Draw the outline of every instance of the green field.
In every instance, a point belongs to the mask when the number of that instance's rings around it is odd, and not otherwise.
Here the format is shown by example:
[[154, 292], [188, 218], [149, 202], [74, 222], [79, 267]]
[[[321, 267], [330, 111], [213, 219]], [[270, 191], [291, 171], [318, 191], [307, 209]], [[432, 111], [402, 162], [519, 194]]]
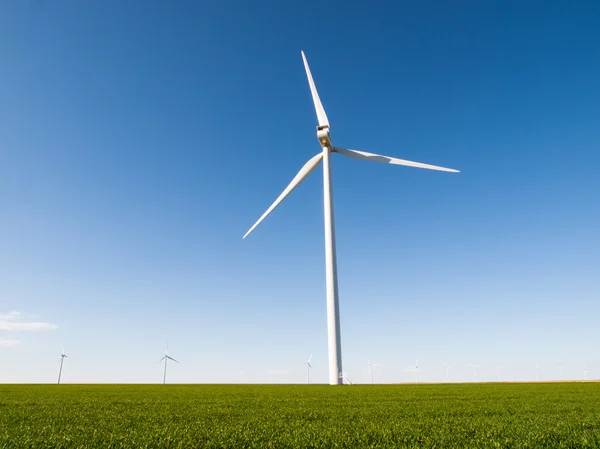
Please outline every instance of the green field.
[[600, 383], [584, 383], [408, 385], [376, 385], [334, 387], [319, 385], [0, 385], [0, 448], [242, 448], [275, 447], [279, 448], [436, 447], [467, 448], [524, 447], [569, 448], [600, 447]]

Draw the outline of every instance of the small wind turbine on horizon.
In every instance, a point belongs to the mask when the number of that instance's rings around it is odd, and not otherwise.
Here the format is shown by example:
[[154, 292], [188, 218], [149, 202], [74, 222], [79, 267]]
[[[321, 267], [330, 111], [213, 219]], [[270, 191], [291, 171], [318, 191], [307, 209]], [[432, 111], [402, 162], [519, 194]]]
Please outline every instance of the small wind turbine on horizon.
[[166, 382], [167, 364], [168, 360], [171, 360], [179, 364], [180, 362], [168, 355], [168, 344], [165, 350], [165, 355], [156, 363], [159, 363], [164, 360], [164, 365], [163, 384], [167, 383]]
[[587, 380], [587, 373], [588, 371], [585, 363], [583, 369], [584, 376], [584, 380], [588, 381]]
[[505, 368], [502, 366], [497, 366], [496, 368], [497, 372], [498, 382], [501, 382], [501, 371]]
[[560, 364], [559, 367], [560, 372], [561, 376], [561, 380], [564, 381], [564, 368], [562, 364]]
[[446, 380], [449, 384], [450, 383], [449, 372], [449, 368], [453, 368], [451, 367], [453, 366], [445, 364], [442, 360], [441, 362], [442, 364], [445, 368]]
[[418, 359], [415, 364], [416, 365], [410, 366], [404, 371], [411, 371], [415, 372], [416, 376], [416, 382], [418, 385], [419, 381], [419, 373], [420, 369], [418, 363]]
[[342, 382], [346, 381], [345, 382], [349, 385], [352, 385], [352, 383], [345, 372], [341, 372], [340, 375], [341, 380], [342, 378]]
[[312, 367], [310, 363], [312, 358], [312, 353], [311, 353], [307, 362], [304, 363], [307, 365], [307, 384], [310, 384], [310, 370]]
[[379, 365], [377, 364], [371, 363], [369, 360], [368, 362], [370, 369], [370, 376], [371, 384], [375, 383], [374, 382], [373, 377], [373, 367], [375, 367]]
[[[330, 136], [330, 125], [316, 88], [306, 57], [302, 51], [302, 57], [318, 121], [317, 132], [317, 138], [321, 147], [321, 152], [309, 159], [289, 184], [275, 201], [249, 230], [243, 238], [247, 237], [293, 190], [323, 161], [323, 166], [325, 251], [327, 314], [329, 369], [329, 381], [331, 385], [340, 385], [344, 383], [342, 364], [340, 324], [337, 272], [337, 267], [331, 169], [331, 159], [332, 153], [337, 153], [350, 158], [367, 161], [379, 162], [450, 172], [459, 172], [457, 170], [394, 158], [366, 152], [341, 148], [333, 146]], [[282, 150], [277, 142], [277, 152]]]
[[64, 348], [63, 346], [61, 349], [61, 359], [59, 360], [60, 364], [59, 374], [58, 377], [58, 382], [56, 383], [60, 384], [61, 377], [63, 366], [64, 358], [69, 356], [65, 355]]
[[474, 370], [473, 371], [474, 382], [477, 382], [477, 371], [476, 371], [479, 366], [480, 365], [471, 364], [466, 365]]

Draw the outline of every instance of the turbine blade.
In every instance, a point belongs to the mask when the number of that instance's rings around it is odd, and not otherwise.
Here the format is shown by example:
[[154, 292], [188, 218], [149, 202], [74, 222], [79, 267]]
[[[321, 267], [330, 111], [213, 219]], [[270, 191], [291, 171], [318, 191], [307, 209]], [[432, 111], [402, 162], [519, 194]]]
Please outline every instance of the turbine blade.
[[166, 357], [168, 356], [164, 356], [157, 362], [157, 364], [164, 360], [165, 358]]
[[352, 158], [377, 162], [382, 162], [397, 165], [402, 165], [420, 168], [443, 171], [450, 172], [459, 172], [458, 170], [432, 165], [416, 162], [370, 153], [362, 151], [344, 149], [336, 147], [332, 150], [346, 156]]
[[308, 360], [308, 362], [309, 364], [312, 358], [312, 353], [311, 353]]
[[181, 363], [180, 362], [173, 358], [169, 356], [166, 356], [167, 358], [177, 363]]
[[307, 76], [309, 83], [314, 104], [318, 120], [319, 126], [330, 126], [325, 112], [321, 102], [313, 79], [311, 73], [307, 60], [303, 51], [301, 51]]
[[243, 237], [244, 240], [267, 216], [292, 192], [314, 169], [315, 169], [321, 161], [323, 157], [322, 152], [313, 157], [305, 164], [286, 188], [275, 201]]

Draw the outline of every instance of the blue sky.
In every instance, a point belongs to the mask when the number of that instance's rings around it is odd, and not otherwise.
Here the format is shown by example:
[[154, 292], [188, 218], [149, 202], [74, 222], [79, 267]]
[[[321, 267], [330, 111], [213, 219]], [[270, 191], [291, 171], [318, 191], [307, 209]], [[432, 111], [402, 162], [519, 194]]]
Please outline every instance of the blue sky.
[[327, 382], [327, 359], [321, 170], [315, 172], [244, 241], [242, 236], [319, 147], [315, 134], [316, 119], [299, 51], [305, 50], [337, 145], [459, 169], [462, 173], [450, 174], [332, 157], [344, 368], [353, 382], [369, 382], [367, 359], [380, 364], [378, 382], [408, 382], [415, 376], [404, 369], [419, 359], [422, 381], [443, 379], [442, 360], [453, 365], [452, 379], [472, 380], [469, 363], [479, 364], [478, 379], [496, 379], [495, 366], [503, 365], [505, 379], [534, 379], [536, 362], [542, 379], [557, 379], [561, 362], [566, 378], [582, 378], [585, 363], [590, 377], [600, 378], [599, 331], [600, 176], [600, 88], [598, 2], [441, 2], [356, 3], [206, 2], [90, 2], [33, 0], [0, 4], [0, 382], [55, 382], [61, 345], [67, 353], [63, 382], [160, 382], [163, 375], [158, 361], [168, 340], [170, 354], [182, 362], [168, 371], [170, 382], [304, 382], [304, 361], [313, 352], [313, 381]]

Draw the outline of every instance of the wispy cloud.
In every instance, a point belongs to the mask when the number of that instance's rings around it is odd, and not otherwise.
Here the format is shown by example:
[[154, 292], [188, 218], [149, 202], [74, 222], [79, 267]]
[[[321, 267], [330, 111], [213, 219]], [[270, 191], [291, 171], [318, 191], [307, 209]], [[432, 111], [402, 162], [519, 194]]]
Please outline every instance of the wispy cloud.
[[19, 340], [9, 339], [0, 339], [0, 347], [8, 347], [15, 346], [20, 344], [20, 342]]
[[9, 331], [42, 331], [55, 329], [58, 327], [54, 324], [43, 322], [29, 321], [23, 316], [21, 312], [15, 311], [11, 311], [4, 314], [0, 314], [0, 330]]

